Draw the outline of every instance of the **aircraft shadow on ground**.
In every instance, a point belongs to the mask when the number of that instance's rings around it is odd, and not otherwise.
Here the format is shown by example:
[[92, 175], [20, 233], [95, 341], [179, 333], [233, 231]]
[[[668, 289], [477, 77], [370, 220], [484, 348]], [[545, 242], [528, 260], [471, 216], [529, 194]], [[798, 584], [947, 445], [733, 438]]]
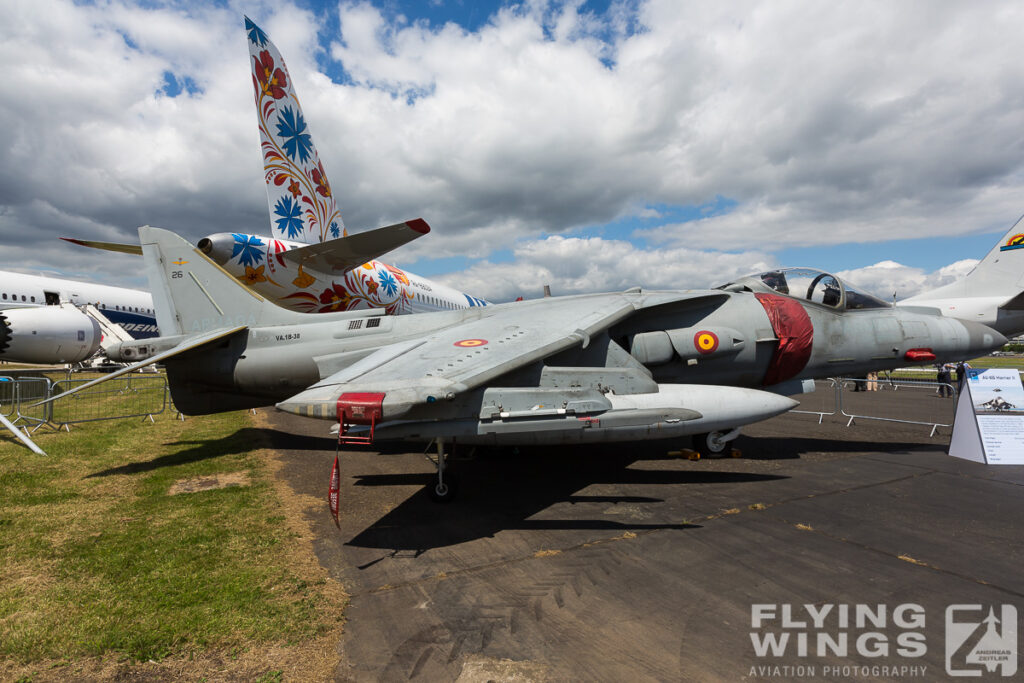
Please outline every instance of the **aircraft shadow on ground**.
[[247, 427], [221, 439], [208, 441], [181, 440], [172, 445], [194, 445], [194, 447], [145, 461], [130, 463], [89, 474], [88, 478], [141, 473], [188, 463], [252, 451], [265, 437], [265, 430]]
[[735, 442], [737, 448], [741, 449], [744, 459], [754, 460], [799, 459], [803, 453], [818, 452], [843, 453], [871, 452], [878, 451], [882, 446], [887, 451], [935, 450], [936, 445], [917, 442], [881, 442], [877, 440], [846, 440], [825, 438], [791, 437], [753, 437], [742, 434]]
[[[580, 446], [479, 449], [470, 457], [470, 449], [461, 446], [450, 462], [449, 472], [458, 477], [458, 499], [448, 504], [436, 504], [427, 493], [435, 475], [431, 466], [424, 461], [422, 471], [387, 472], [375, 467], [368, 472], [353, 470], [360, 458], [342, 456], [343, 479], [355, 479], [355, 487], [422, 487], [367, 527], [365, 517], [345, 515], [345, 485], [342, 490], [342, 533], [349, 546], [415, 553], [494, 536], [502, 530], [607, 530], [617, 532], [692, 528], [691, 524], [645, 521], [647, 507], [666, 502], [661, 497], [620, 491], [629, 486], [689, 486], [755, 483], [787, 478], [783, 475], [736, 471], [736, 461], [727, 460], [728, 467], [716, 467], [714, 461], [700, 463], [700, 469], [674, 467], [680, 456], [669, 454], [680, 447], [679, 441]], [[807, 452], [862, 452], [879, 450], [879, 441], [797, 437], [753, 437], [744, 435], [736, 443], [747, 460], [798, 459]], [[322, 453], [336, 450], [335, 438], [305, 436], [271, 428], [265, 432], [276, 449]], [[354, 449], [356, 453], [371, 455], [404, 455], [425, 449], [421, 444], [396, 443]], [[617, 505], [632, 506], [639, 516], [607, 514], [608, 507]], [[927, 447], [919, 443], [886, 443], [886, 450], [915, 450]], [[550, 518], [549, 508], [566, 503], [571, 506], [561, 518]], [[613, 490], [588, 493], [579, 493], [592, 486], [604, 486]]]
[[[358, 487], [382, 487], [418, 485], [424, 487], [346, 542], [350, 546], [419, 552], [490, 537], [504, 530], [607, 530], [616, 532], [698, 528], [694, 524], [644, 522], [644, 506], [660, 504], [666, 501], [657, 496], [617, 494], [583, 495], [576, 493], [593, 485], [615, 487], [635, 485], [689, 485], [760, 482], [787, 478], [779, 475], [736, 472], [683, 470], [644, 468], [639, 461], [675, 459], [666, 457], [664, 449], [590, 447], [489, 450], [469, 459], [451, 461], [450, 471], [458, 477], [459, 495], [452, 503], [438, 504], [429, 497], [428, 489], [435, 477], [429, 466], [421, 473], [353, 474]], [[566, 517], [533, 519], [539, 514], [559, 503], [568, 503], [574, 508]], [[608, 507], [622, 504], [640, 513], [639, 520], [607, 515]]]

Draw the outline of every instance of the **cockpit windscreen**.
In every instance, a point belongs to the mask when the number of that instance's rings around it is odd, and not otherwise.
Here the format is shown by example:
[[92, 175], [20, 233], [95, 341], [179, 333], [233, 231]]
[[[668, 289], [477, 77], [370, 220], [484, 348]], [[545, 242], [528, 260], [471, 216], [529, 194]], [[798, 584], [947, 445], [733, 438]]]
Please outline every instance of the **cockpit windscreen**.
[[829, 307], [849, 310], [887, 308], [889, 304], [846, 283], [835, 276], [820, 270], [805, 268], [787, 268], [764, 272], [743, 278], [718, 288], [730, 291], [739, 291], [745, 289], [752, 291], [771, 291], [798, 299], [809, 301]]

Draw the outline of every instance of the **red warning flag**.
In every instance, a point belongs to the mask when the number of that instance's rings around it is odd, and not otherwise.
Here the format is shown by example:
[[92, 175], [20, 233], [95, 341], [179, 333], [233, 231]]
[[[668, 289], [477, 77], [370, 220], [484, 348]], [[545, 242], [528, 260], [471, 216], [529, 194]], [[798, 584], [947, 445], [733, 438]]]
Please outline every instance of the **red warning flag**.
[[340, 480], [339, 463], [338, 456], [335, 457], [330, 480], [328, 501], [331, 513], [336, 524], [339, 525], [339, 504]]

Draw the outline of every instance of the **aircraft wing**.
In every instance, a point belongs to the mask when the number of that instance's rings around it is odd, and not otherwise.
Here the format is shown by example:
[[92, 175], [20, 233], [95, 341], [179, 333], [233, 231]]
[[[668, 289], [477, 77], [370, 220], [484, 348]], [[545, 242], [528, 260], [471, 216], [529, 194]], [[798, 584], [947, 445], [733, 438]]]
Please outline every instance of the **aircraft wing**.
[[[591, 337], [633, 314], [644, 303], [637, 297], [624, 294], [604, 294], [583, 297], [547, 298], [503, 306], [492, 314], [429, 334], [421, 339], [396, 343], [382, 348], [352, 365], [323, 379], [306, 390], [278, 404], [278, 409], [311, 417], [329, 418], [335, 414], [342, 394], [373, 394], [380, 398], [383, 419], [397, 419], [417, 405], [452, 399], [460, 394], [485, 384], [500, 376], [577, 345], [588, 345]], [[693, 296], [694, 302], [705, 297]]]
[[429, 226], [421, 217], [412, 220], [324, 242], [316, 243], [290, 250], [281, 254], [283, 258], [305, 268], [327, 273], [348, 271], [383, 255], [429, 232]]
[[385, 394], [382, 404], [386, 418], [398, 417], [418, 404], [450, 399], [501, 375], [578, 344], [588, 344], [590, 337], [635, 312], [633, 300], [619, 293], [562, 299], [540, 299], [508, 306], [493, 314], [432, 333], [419, 340], [389, 345], [347, 368], [325, 378], [305, 391], [279, 404], [280, 409], [305, 415], [327, 417], [336, 413], [338, 397], [344, 393], [370, 393]]
[[142, 254], [141, 246], [137, 244], [132, 244], [114, 243], [61, 237], [62, 240], [75, 244], [91, 248], [116, 252], [138, 255]]

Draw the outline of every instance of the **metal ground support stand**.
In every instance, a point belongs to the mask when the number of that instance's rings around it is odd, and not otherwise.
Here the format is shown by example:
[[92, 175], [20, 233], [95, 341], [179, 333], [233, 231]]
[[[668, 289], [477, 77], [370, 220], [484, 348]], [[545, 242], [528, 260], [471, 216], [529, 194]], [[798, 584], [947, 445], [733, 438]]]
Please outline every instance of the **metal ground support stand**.
[[437, 437], [435, 441], [437, 448], [437, 459], [427, 458], [436, 466], [437, 474], [436, 480], [428, 487], [428, 493], [434, 502], [445, 503], [451, 502], [455, 498], [457, 491], [457, 477], [452, 473], [445, 473], [447, 459], [450, 457], [454, 458], [455, 440], [452, 440], [452, 452], [451, 457], [445, 453], [443, 438]]
[[46, 456], [46, 453], [40, 448], [24, 433], [8, 419], [0, 413], [0, 423], [10, 431], [31, 450], [37, 454]]

